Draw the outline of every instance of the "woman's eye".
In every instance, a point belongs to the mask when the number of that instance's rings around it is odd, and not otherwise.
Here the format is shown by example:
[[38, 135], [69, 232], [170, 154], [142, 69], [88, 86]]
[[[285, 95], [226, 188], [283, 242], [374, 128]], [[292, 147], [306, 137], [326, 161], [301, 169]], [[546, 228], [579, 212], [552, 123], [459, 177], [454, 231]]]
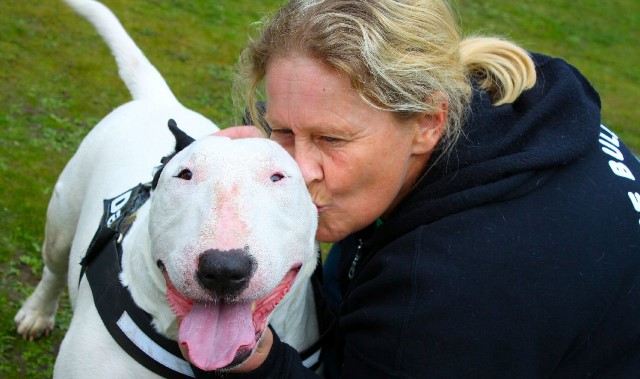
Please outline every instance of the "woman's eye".
[[344, 139], [339, 137], [329, 136], [320, 136], [319, 139], [320, 142], [325, 144], [329, 146], [330, 147], [336, 147], [341, 146], [347, 141]]
[[283, 175], [279, 173], [274, 173], [270, 178], [272, 182], [277, 182], [284, 178], [284, 175]]
[[188, 169], [184, 169], [175, 177], [185, 180], [191, 180], [193, 175], [191, 171]]
[[282, 141], [286, 141], [290, 139], [294, 136], [292, 130], [288, 129], [275, 129], [271, 131], [270, 138], [271, 139], [277, 142]]
[[283, 137], [293, 135], [293, 131], [290, 129], [274, 129], [271, 131], [271, 135], [275, 135], [281, 137]]
[[320, 138], [325, 142], [332, 143], [333, 143], [341, 141], [339, 138], [328, 136], [324, 136]]

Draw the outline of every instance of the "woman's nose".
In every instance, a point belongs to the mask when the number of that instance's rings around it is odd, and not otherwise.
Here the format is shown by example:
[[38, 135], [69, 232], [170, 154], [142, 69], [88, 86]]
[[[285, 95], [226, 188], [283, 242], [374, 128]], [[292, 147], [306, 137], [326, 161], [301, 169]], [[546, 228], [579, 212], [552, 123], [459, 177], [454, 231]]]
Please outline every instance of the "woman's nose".
[[321, 181], [323, 178], [323, 170], [321, 156], [317, 150], [313, 147], [300, 144], [296, 144], [295, 148], [294, 157], [300, 169], [306, 184], [308, 186], [315, 181]]

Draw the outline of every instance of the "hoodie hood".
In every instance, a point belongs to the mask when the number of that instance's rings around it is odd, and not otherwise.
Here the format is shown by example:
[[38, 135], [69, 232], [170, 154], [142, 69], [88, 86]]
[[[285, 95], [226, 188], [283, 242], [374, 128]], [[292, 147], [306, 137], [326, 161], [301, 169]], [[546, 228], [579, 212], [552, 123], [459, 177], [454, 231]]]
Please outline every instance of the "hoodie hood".
[[514, 103], [493, 107], [489, 94], [484, 91], [476, 90], [461, 136], [449, 153], [443, 156], [436, 150], [427, 166], [426, 172], [420, 181], [377, 234], [376, 238], [388, 240], [426, 223], [432, 222], [451, 214], [510, 196], [520, 191], [543, 171], [563, 166], [579, 158], [596, 146], [600, 123], [600, 98], [587, 80], [577, 70], [564, 61], [533, 53], [538, 78], [535, 87], [524, 92]]

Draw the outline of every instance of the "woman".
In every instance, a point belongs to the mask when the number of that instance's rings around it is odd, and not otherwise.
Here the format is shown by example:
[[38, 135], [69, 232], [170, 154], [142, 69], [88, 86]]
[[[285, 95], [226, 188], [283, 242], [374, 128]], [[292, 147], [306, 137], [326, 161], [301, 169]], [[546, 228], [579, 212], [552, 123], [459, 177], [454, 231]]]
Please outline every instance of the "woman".
[[[248, 104], [254, 104], [256, 90], [264, 80], [267, 100], [264, 117], [254, 108], [251, 113], [298, 162], [319, 212], [318, 241], [336, 242], [324, 266], [326, 294], [337, 315], [337, 325], [324, 351], [326, 376], [347, 378], [424, 377], [522, 378], [529, 377], [629, 377], [640, 373], [640, 185], [640, 167], [634, 157], [612, 132], [600, 124], [600, 102], [596, 92], [578, 71], [561, 60], [528, 53], [508, 41], [492, 38], [461, 38], [448, 5], [444, 1], [412, 0], [292, 0], [276, 14], [242, 56], [248, 82]], [[268, 331], [255, 355], [234, 371], [240, 377], [309, 377], [293, 350]]]

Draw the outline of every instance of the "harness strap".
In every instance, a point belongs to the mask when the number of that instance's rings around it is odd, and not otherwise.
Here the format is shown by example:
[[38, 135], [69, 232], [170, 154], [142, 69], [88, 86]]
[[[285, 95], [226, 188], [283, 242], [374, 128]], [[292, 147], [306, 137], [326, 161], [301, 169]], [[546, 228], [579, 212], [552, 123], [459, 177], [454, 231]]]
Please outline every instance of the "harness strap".
[[112, 238], [88, 268], [86, 275], [91, 287], [96, 307], [105, 326], [116, 342], [134, 359], [148, 369], [161, 376], [169, 378], [193, 378], [194, 376], [190, 363], [183, 359], [176, 341], [167, 338], [157, 332], [152, 324], [152, 317], [137, 306], [133, 300], [128, 289], [122, 285], [118, 278], [121, 270], [120, 263], [121, 247], [116, 238]]
[[[136, 212], [150, 197], [151, 186], [148, 184], [140, 184], [112, 199], [107, 199], [103, 200], [103, 216], [101, 220], [97, 231], [89, 245], [87, 252], [80, 263], [82, 266], [78, 284], [79, 285], [87, 269], [94, 259], [100, 254], [102, 250], [109, 242], [113, 238], [119, 234], [126, 235], [134, 221]], [[118, 257], [121, 262], [121, 251]]]
[[97, 310], [105, 326], [113, 338], [129, 355], [146, 368], [163, 377], [178, 378], [193, 378], [194, 376], [190, 363], [183, 359], [177, 343], [158, 333], [152, 325], [152, 317], [135, 304], [128, 289], [118, 280], [121, 271], [122, 251], [121, 240], [126, 235], [135, 219], [136, 211], [150, 198], [150, 184], [141, 184], [112, 199], [103, 200], [104, 213], [98, 229], [81, 263], [82, 267], [79, 284], [85, 274], [91, 288]]

